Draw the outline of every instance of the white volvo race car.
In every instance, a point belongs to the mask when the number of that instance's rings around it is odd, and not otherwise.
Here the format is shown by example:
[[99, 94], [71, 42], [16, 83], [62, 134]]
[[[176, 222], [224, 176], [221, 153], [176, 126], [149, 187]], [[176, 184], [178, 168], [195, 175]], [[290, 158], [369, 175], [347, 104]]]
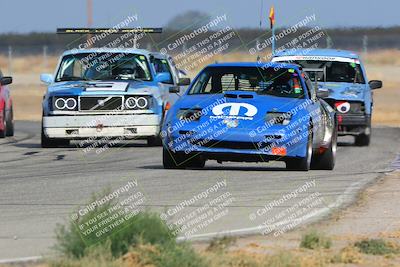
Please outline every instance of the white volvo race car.
[[138, 49], [90, 48], [92, 49], [66, 51], [62, 56], [54, 75], [48, 74], [41, 74], [41, 81], [47, 84], [48, 88], [43, 100], [43, 112], [41, 138], [41, 147], [55, 147], [69, 145], [70, 140], [107, 137], [112, 138], [134, 138], [147, 139], [148, 145], [158, 145], [162, 142], [159, 137], [160, 129], [166, 110], [176, 101], [180, 94], [190, 82], [190, 78], [181, 78], [181, 73], [175, 66], [169, 56]]

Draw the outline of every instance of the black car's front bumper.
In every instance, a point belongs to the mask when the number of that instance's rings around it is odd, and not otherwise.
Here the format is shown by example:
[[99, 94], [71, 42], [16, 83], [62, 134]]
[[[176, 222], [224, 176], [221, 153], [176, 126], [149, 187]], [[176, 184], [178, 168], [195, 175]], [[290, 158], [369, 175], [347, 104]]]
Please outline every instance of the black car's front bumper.
[[364, 114], [339, 114], [337, 115], [338, 123], [338, 135], [352, 135], [356, 136], [362, 134], [367, 134], [370, 129], [370, 125], [371, 121], [370, 116], [368, 116]]

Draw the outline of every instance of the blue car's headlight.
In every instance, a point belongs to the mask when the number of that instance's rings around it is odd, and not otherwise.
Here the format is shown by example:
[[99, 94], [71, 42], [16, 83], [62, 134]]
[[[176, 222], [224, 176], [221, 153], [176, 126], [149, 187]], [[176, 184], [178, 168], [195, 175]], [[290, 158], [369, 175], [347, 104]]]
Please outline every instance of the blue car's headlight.
[[291, 115], [283, 112], [268, 112], [266, 115], [266, 122], [272, 124], [288, 125], [289, 124], [291, 119]]
[[183, 120], [188, 122], [193, 121], [199, 121], [202, 114], [201, 110], [197, 109], [180, 109], [177, 113], [177, 117], [179, 120]]

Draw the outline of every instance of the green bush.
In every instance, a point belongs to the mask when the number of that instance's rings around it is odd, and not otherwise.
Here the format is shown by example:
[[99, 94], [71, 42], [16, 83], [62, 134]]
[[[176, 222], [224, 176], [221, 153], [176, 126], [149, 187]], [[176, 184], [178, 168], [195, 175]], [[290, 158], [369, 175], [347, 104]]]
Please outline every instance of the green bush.
[[[58, 225], [56, 229], [56, 242], [55, 249], [63, 255], [54, 261], [50, 261], [50, 265], [54, 267], [89, 267], [93, 266], [104, 267], [122, 266], [127, 259], [134, 260], [134, 266], [146, 266], [149, 264], [162, 267], [173, 267], [177, 266], [188, 267], [201, 267], [206, 266], [204, 262], [187, 243], [176, 243], [175, 229], [170, 229], [164, 222], [157, 213], [146, 211], [142, 211], [124, 220], [104, 236], [98, 237], [93, 232], [84, 236], [82, 231], [78, 227], [96, 218], [104, 219], [109, 217], [103, 215], [110, 215], [109, 218], [113, 218], [110, 212], [117, 203], [115, 199], [95, 209], [87, 214], [66, 225]], [[93, 195], [93, 201], [108, 193], [107, 191], [99, 196]], [[116, 223], [117, 218], [110, 221]]]
[[[76, 222], [71, 222], [65, 226], [63, 225], [57, 225], [56, 230], [56, 242], [55, 249], [67, 258], [81, 258], [87, 254], [87, 250], [93, 246], [102, 246], [109, 241], [112, 256], [117, 257], [126, 253], [131, 246], [135, 246], [140, 241], [144, 243], [155, 244], [175, 243], [176, 237], [173, 232], [175, 229], [170, 230], [166, 224], [160, 218], [158, 214], [147, 211], [143, 211], [132, 217], [126, 220], [108, 234], [103, 237], [99, 238], [92, 234], [83, 236], [78, 226], [87, 222], [91, 219], [100, 216], [110, 208], [117, 204], [116, 201], [111, 201], [99, 207], [82, 217], [78, 218]], [[98, 199], [98, 196], [93, 196], [93, 199]]]
[[317, 232], [313, 230], [302, 236], [302, 237], [300, 245], [301, 248], [314, 249], [321, 248], [325, 248], [327, 249], [331, 247], [332, 243], [330, 239], [322, 234]]
[[363, 253], [365, 254], [382, 255], [400, 253], [399, 249], [385, 241], [381, 239], [371, 239], [367, 240], [357, 241], [354, 245], [356, 247]]
[[132, 266], [143, 267], [147, 266], [168, 267], [206, 267], [205, 261], [199, 257], [191, 247], [187, 243], [177, 244], [172, 243], [161, 245], [146, 245], [139, 243], [129, 249], [128, 253], [121, 257], [117, 258], [112, 256], [111, 252], [110, 241], [100, 246], [95, 246], [86, 250], [86, 255], [78, 259], [76, 258], [62, 258], [48, 262], [51, 267], [109, 267]]

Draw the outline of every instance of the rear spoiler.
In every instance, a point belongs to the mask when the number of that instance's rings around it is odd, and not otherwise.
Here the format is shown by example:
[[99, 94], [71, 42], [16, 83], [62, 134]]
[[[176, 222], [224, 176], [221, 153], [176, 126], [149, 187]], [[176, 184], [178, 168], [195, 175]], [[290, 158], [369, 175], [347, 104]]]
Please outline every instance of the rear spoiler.
[[139, 28], [121, 28], [117, 29], [113, 28], [57, 28], [57, 34], [100, 34], [104, 33], [111, 34], [124, 34], [128, 33], [139, 34], [146, 33], [144, 34], [151, 33], [162, 33], [162, 28], [143, 28], [137, 27]]

